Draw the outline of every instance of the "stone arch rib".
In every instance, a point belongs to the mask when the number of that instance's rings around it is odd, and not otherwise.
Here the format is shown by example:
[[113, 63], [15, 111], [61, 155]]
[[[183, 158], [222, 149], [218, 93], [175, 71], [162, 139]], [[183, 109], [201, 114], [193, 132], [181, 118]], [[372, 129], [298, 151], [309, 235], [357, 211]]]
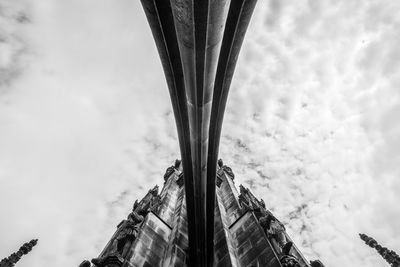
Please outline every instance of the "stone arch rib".
[[189, 266], [213, 266], [215, 186], [216, 167], [222, 122], [228, 94], [239, 51], [256, 2], [256, 0], [141, 0], [156, 43], [163, 67], [167, 82], [176, 122], [183, 167], [188, 218], [189, 256]]

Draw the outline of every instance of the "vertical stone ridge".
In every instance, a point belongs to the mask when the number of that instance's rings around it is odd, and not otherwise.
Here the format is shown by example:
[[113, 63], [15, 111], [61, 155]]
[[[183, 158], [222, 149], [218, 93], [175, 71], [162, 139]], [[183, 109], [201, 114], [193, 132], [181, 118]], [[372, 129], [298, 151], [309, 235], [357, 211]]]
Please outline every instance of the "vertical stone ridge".
[[234, 184], [234, 175], [232, 169], [223, 164], [222, 160], [218, 161], [219, 168], [217, 174], [222, 180], [220, 187], [217, 190], [217, 197], [223, 219], [224, 225], [226, 229], [226, 236], [229, 247], [229, 254], [233, 265], [238, 266], [273, 266], [280, 267], [279, 259], [273, 249], [258, 223], [258, 221], [253, 212], [240, 205], [240, 200], [238, 192]]
[[[207, 200], [207, 207], [213, 207], [215, 199], [215, 186], [216, 168], [223, 117], [230, 85], [236, 64], [241, 45], [243, 41], [250, 19], [257, 0], [233, 0], [229, 2], [229, 9], [227, 13], [226, 22], [223, 29], [223, 35], [217, 64], [212, 99], [209, 132], [207, 172], [207, 190], [209, 193]], [[213, 220], [208, 220], [208, 229], [212, 229], [213, 224]], [[214, 209], [208, 208], [208, 213], [212, 213]], [[210, 238], [208, 241], [211, 242]]]
[[187, 266], [187, 262], [188, 240], [187, 216], [186, 209], [185, 196], [185, 192], [182, 188], [179, 193], [178, 199], [174, 214], [174, 227], [171, 233], [169, 240], [169, 245], [164, 256], [163, 266]]
[[[216, 163], [220, 130], [225, 105], [218, 107], [221, 102], [225, 103], [230, 82], [231, 77], [218, 77], [218, 75], [232, 75], [241, 43], [255, 4], [255, 0], [226, 0], [214, 1], [204, 0], [200, 1], [190, 0], [142, 0], [143, 5], [162, 61], [170, 92], [173, 106], [178, 105], [174, 110], [176, 119], [183, 164], [188, 213], [190, 252], [191, 257], [198, 260], [192, 263], [200, 266], [211, 265], [213, 261], [213, 238], [214, 224], [215, 186]], [[218, 96], [214, 96], [215, 89], [219, 90]], [[220, 86], [215, 86], [218, 79]], [[227, 24], [229, 30], [225, 30]]]
[[160, 194], [161, 203], [157, 211], [157, 215], [168, 224], [172, 227], [174, 227], [175, 214], [175, 210], [177, 203], [180, 190], [181, 189], [177, 182], [180, 173], [179, 168], [179, 164], [177, 167], [175, 163], [175, 166], [171, 166], [167, 168], [165, 175], [164, 174], [165, 183], [162, 190]]
[[214, 262], [213, 266], [237, 266], [237, 259], [228, 226], [227, 219], [224, 206], [221, 203], [219, 199], [219, 194], [217, 193], [217, 202], [215, 206], [214, 237]]
[[[185, 58], [181, 58], [177, 33], [178, 28], [175, 24], [175, 19], [172, 11], [171, 2], [167, 0], [141, 0], [147, 18], [160, 56], [168, 86], [176, 123], [183, 168], [185, 172], [184, 178], [186, 195], [194, 197], [195, 192], [195, 188], [193, 176], [190, 131], [189, 121], [188, 98], [185, 88], [185, 79], [183, 66], [190, 63], [185, 61]], [[190, 198], [187, 202], [188, 218], [189, 224], [193, 226], [189, 228], [190, 243], [192, 241], [191, 250], [191, 254], [194, 255], [196, 250], [197, 230], [195, 226], [196, 220], [195, 201]], [[182, 8], [182, 4], [176, 3], [175, 7]], [[184, 39], [185, 44], [190, 46], [189, 39], [186, 43]], [[185, 12], [180, 19], [184, 19]], [[187, 31], [184, 27], [181, 31]]]

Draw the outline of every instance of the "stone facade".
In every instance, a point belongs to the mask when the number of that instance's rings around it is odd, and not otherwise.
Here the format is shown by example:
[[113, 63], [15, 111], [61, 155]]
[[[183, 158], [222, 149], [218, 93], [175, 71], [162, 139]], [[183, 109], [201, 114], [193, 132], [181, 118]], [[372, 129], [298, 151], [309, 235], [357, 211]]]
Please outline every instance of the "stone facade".
[[[138, 266], [190, 266], [189, 257], [188, 222], [183, 174], [180, 162], [177, 160], [175, 164], [167, 169], [164, 178], [164, 184], [160, 193], [157, 186], [150, 190], [140, 202], [136, 201], [128, 218], [119, 224], [115, 233], [98, 258], [92, 260], [93, 266], [102, 267], [108, 267], [121, 266], [125, 267]], [[266, 207], [264, 201], [255, 197], [250, 190], [242, 186], [236, 187], [234, 181], [234, 175], [232, 170], [220, 161], [218, 165], [216, 184], [216, 199], [214, 215], [214, 266], [263, 266], [267, 267], [294, 266], [310, 266], [300, 252], [287, 235], [284, 227]], [[92, 266], [85, 260], [80, 266], [85, 267]], [[319, 261], [314, 266], [323, 266]]]

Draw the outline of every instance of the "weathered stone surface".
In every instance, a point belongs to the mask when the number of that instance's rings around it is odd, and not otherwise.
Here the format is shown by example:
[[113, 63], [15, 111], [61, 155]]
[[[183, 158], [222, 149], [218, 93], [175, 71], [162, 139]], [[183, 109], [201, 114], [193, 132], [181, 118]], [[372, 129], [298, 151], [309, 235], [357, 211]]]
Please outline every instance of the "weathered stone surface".
[[[242, 42], [254, 8], [256, 0], [233, 1], [229, 0], [210, 1], [184, 0], [141, 0], [155, 40], [165, 73], [173, 107], [177, 127], [182, 159], [188, 210], [190, 253], [192, 257], [199, 259], [191, 265], [202, 266], [212, 264], [214, 219], [216, 165], [223, 117], [231, 81]], [[227, 167], [228, 172], [233, 180], [233, 172]]]
[[25, 243], [20, 247], [18, 251], [10, 255], [9, 257], [5, 258], [0, 261], [0, 267], [11, 267], [15, 265], [21, 258], [23, 255], [28, 254], [37, 243], [38, 241], [38, 239], [34, 239], [29, 242]]
[[[271, 216], [277, 220], [270, 211], [265, 208], [265, 203], [254, 196], [248, 188], [240, 186], [240, 195], [230, 176], [226, 173], [224, 168], [220, 167], [217, 174], [221, 180], [220, 188], [216, 185], [216, 196], [214, 212], [213, 262], [211, 266], [257, 266], [276, 267], [291, 266], [292, 262], [297, 262], [298, 266], [305, 267], [310, 266], [295, 245], [291, 246], [289, 253], [285, 254], [263, 221], [266, 216]], [[129, 247], [128, 252], [121, 255], [110, 253], [110, 244], [118, 237], [119, 228], [100, 256], [107, 256], [105, 265], [101, 264], [97, 266], [123, 266], [127, 267], [138, 266], [192, 266], [189, 260], [189, 228], [185, 189], [176, 183], [176, 178], [181, 176], [181, 168], [177, 167], [168, 177], [160, 193], [156, 187], [149, 191], [143, 199], [135, 204], [133, 212], [144, 214], [144, 220], [140, 225], [138, 235]], [[156, 209], [151, 208], [154, 199], [160, 199]], [[288, 242], [293, 242], [286, 233], [283, 226], [283, 232]], [[245, 201], [247, 205], [240, 205], [240, 201]]]

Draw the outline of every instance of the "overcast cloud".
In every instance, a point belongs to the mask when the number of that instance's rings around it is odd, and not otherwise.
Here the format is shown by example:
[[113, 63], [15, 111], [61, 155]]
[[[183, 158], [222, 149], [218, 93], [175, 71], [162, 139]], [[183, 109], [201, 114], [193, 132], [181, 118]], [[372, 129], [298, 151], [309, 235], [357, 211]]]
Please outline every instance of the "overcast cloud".
[[[259, 0], [244, 42], [231, 89], [223, 127], [220, 155], [236, 174], [236, 185], [242, 183], [253, 190], [286, 225], [289, 233], [308, 259], [320, 258], [327, 266], [386, 266], [385, 262], [358, 238], [358, 232], [367, 233], [393, 250], [400, 251], [400, 195], [400, 138], [400, 2], [387, 0], [365, 1], [317, 1]], [[146, 20], [139, 1], [84, 0], [54, 1], [0, 0], [0, 194], [0, 258], [7, 256], [24, 242], [39, 237], [38, 246], [19, 263], [19, 267], [76, 266], [83, 260], [97, 256], [119, 223], [127, 214], [136, 198], [140, 198], [155, 184], [163, 185], [163, 172], [179, 155], [175, 125], [161, 64]]]

